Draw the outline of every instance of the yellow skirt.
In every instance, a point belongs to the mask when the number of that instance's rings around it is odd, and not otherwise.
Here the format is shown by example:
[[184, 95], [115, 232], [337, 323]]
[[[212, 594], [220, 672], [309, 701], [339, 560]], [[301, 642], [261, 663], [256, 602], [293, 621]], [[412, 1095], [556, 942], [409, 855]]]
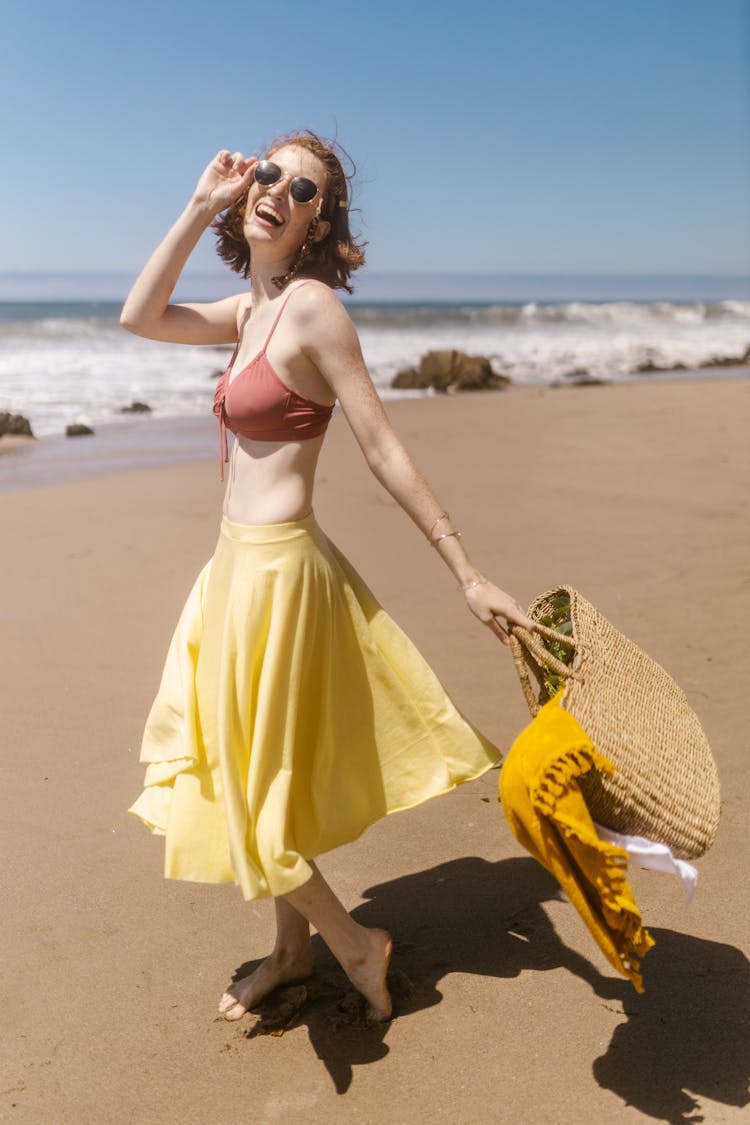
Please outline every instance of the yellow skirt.
[[378, 604], [368, 588], [310, 515], [301, 521], [265, 526], [241, 525], [224, 518], [215, 554], [200, 574], [184, 608], [169, 648], [159, 691], [149, 714], [140, 757], [147, 765], [144, 791], [130, 810], [165, 839], [165, 876], [202, 882], [237, 882], [246, 899], [288, 893], [310, 878], [309, 859], [358, 837], [368, 825], [386, 814], [417, 805], [483, 773], [500, 759], [500, 752], [459, 713], [418, 651]]

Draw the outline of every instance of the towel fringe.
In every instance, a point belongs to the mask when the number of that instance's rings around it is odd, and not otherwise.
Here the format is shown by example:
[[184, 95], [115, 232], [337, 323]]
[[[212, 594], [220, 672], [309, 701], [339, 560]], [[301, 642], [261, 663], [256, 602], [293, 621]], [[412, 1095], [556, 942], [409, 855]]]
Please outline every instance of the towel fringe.
[[[501, 776], [501, 793], [518, 795], [522, 776], [532, 812], [542, 832], [531, 832], [535, 842], [533, 853], [558, 878], [610, 963], [631, 980], [637, 991], [643, 991], [639, 959], [655, 944], [643, 924], [627, 880], [628, 857], [626, 851], [599, 838], [579, 787], [579, 779], [592, 769], [613, 775], [615, 766], [598, 752], [570, 714], [561, 709], [559, 696], [546, 705], [528, 728], [519, 736], [517, 753], [512, 750], [504, 766], [505, 782]], [[523, 811], [512, 799], [503, 798], [506, 814], [515, 833], [524, 824]], [[520, 841], [528, 845], [530, 825], [527, 821]]]

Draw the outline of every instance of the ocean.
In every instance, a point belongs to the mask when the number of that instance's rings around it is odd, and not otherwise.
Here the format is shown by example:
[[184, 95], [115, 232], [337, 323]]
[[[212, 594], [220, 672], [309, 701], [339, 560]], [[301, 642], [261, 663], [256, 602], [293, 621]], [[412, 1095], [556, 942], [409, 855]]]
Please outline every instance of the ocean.
[[[384, 399], [422, 393], [393, 391], [390, 381], [401, 368], [414, 366], [429, 349], [453, 348], [489, 357], [495, 370], [521, 385], [561, 384], [587, 377], [616, 382], [679, 372], [714, 378], [746, 372], [750, 361], [750, 283], [745, 279], [692, 278], [391, 278], [374, 276], [346, 303], [359, 332], [366, 363]], [[223, 347], [190, 347], [142, 340], [123, 331], [118, 324], [121, 295], [128, 289], [123, 277], [45, 280], [2, 276], [0, 284], [0, 348], [0, 410], [27, 416], [37, 437], [62, 434], [69, 423], [85, 423], [93, 428], [133, 421], [134, 415], [121, 411], [137, 400], [152, 408], [141, 420], [196, 417], [210, 413], [216, 375], [226, 366], [230, 349]], [[212, 299], [237, 289], [237, 279], [215, 276], [188, 279], [191, 299]]]

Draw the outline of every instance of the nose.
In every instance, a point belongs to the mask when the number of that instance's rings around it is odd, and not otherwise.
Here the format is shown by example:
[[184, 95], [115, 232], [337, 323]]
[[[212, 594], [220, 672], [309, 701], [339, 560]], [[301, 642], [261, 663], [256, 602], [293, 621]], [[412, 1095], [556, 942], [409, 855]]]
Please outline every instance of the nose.
[[291, 179], [288, 173], [282, 173], [279, 179], [267, 187], [267, 193], [278, 197], [287, 193]]

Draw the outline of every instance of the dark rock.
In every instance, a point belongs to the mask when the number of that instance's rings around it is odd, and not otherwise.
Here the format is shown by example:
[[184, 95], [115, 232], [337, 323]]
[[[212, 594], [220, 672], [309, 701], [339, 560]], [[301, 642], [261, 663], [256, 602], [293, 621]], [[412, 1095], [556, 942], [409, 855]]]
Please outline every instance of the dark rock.
[[428, 352], [423, 356], [417, 369], [411, 368], [402, 370], [394, 378], [391, 385], [397, 389], [424, 389], [431, 388], [443, 392], [453, 392], [466, 390], [495, 389], [508, 385], [510, 380], [506, 377], [493, 372], [490, 362], [485, 356], [471, 356], [453, 349]]
[[147, 404], [138, 401], [134, 401], [128, 406], [120, 407], [120, 413], [146, 413], [151, 412], [152, 408]]
[[209, 378], [213, 380], [220, 378], [224, 373], [225, 369], [216, 369], [210, 373]]
[[741, 357], [729, 357], [725, 356], [719, 357], [715, 357], [703, 362], [698, 366], [702, 368], [729, 367], [750, 365], [750, 344]]
[[72, 437], [90, 435], [94, 434], [94, 430], [86, 425], [81, 423], [66, 425], [66, 437]]
[[679, 364], [672, 365], [662, 362], [657, 362], [657, 353], [652, 349], [647, 349], [644, 361], [635, 367], [634, 373], [660, 373], [675, 370], [686, 370], [685, 365]]
[[564, 380], [558, 379], [551, 381], [549, 384], [550, 389], [558, 389], [572, 387], [595, 386], [608, 386], [612, 384], [609, 381], [595, 377], [587, 373], [582, 374], [572, 379], [573, 372], [566, 373]]
[[30, 423], [27, 418], [19, 414], [12, 414], [8, 412], [0, 412], [0, 436], [7, 434], [9, 435], [34, 437]]
[[689, 368], [684, 363], [676, 363], [672, 365], [657, 364], [650, 360], [636, 366], [635, 373], [664, 373], [672, 371], [688, 370]]
[[420, 371], [414, 368], [407, 368], [398, 372], [392, 381], [391, 386], [397, 389], [425, 389], [431, 385], [428, 379], [424, 376], [420, 374]]

